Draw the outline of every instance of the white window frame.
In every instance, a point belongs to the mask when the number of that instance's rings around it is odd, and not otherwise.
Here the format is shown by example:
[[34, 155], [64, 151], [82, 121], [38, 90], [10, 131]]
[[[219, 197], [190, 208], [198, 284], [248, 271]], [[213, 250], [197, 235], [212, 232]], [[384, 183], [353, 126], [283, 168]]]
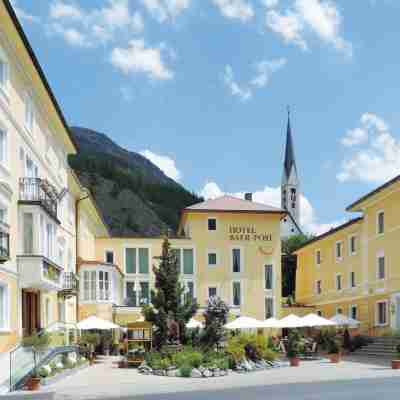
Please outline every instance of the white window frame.
[[31, 136], [34, 132], [35, 120], [35, 107], [32, 94], [31, 93], [27, 91], [25, 94], [24, 102], [25, 108], [24, 124], [25, 128]]
[[[271, 291], [275, 289], [275, 271], [274, 264], [272, 263], [267, 263], [265, 264], [264, 265], [263, 271], [264, 285], [264, 290], [267, 291]], [[271, 282], [271, 288], [266, 288], [266, 266], [271, 266], [272, 277]]]
[[[337, 292], [341, 292], [343, 289], [343, 283], [342, 274], [338, 273], [336, 273], [335, 276], [335, 288]], [[338, 285], [338, 277], [340, 277], [340, 286], [341, 286], [339, 290]]]
[[[350, 318], [354, 318], [354, 319], [358, 320], [358, 306], [355, 304], [351, 304], [349, 308], [349, 312], [348, 315]], [[356, 318], [353, 317], [353, 312], [354, 308], [356, 311]]]
[[[242, 307], [243, 305], [243, 298], [244, 300], [243, 291], [243, 284], [241, 280], [232, 280], [231, 283], [231, 306], [234, 307]], [[235, 283], [239, 283], [240, 287], [240, 304], [238, 305], [234, 305], [234, 292], [233, 287]]]
[[[357, 235], [353, 234], [354, 235], [350, 235], [348, 241], [348, 252], [350, 256], [355, 256], [357, 253]], [[354, 243], [355, 247], [354, 251], [352, 251], [352, 239], [354, 239]]]
[[[235, 275], [239, 275], [244, 273], [244, 264], [245, 266], [244, 258], [245, 256], [244, 251], [244, 247], [242, 246], [231, 246], [230, 249], [230, 270], [231, 274]], [[234, 272], [233, 269], [233, 250], [235, 250], [236, 249], [240, 251], [240, 272]]]
[[196, 299], [197, 297], [197, 292], [196, 283], [195, 279], [191, 278], [183, 278], [181, 282], [182, 282], [182, 286], [183, 286], [185, 291], [184, 294], [188, 291], [188, 284], [190, 281], [193, 285], [193, 298]]
[[1, 46], [0, 48], [0, 60], [4, 65], [5, 67], [4, 72], [4, 76], [0, 78], [0, 93], [2, 93], [8, 102], [9, 98], [10, 78], [10, 63], [8, 58], [3, 48]]
[[[385, 218], [385, 212], [383, 209], [376, 211], [376, 233], [379, 237], [380, 236], [384, 235], [385, 231], [385, 227], [386, 223]], [[379, 230], [379, 219], [380, 215], [383, 215], [383, 230], [381, 233]]]
[[[387, 279], [387, 267], [386, 258], [384, 252], [385, 251], [381, 251], [377, 253], [376, 258], [376, 279], [379, 281], [383, 281]], [[384, 260], [384, 276], [382, 279], [380, 276], [380, 268], [379, 261], [382, 257]]]
[[[137, 275], [146, 277], [150, 275], [151, 273], [152, 248], [153, 247], [149, 244], [144, 244], [130, 245], [128, 244], [123, 246], [123, 267], [124, 273], [128, 276], [133, 277]], [[136, 256], [135, 254], [136, 260], [136, 272], [134, 273], [128, 273], [126, 270], [126, 249], [135, 249], [136, 251]], [[148, 269], [148, 273], [140, 273], [139, 270], [139, 249], [148, 249], [148, 258], [149, 262]]]
[[[152, 288], [150, 278], [137, 277], [135, 278], [128, 278], [124, 281], [123, 290], [124, 295], [124, 299], [128, 299], [127, 289], [128, 283], [134, 283], [134, 286], [136, 294], [140, 293], [141, 292], [137, 290], [140, 288], [140, 283], [148, 283], [149, 291], [149, 300], [148, 298], [149, 303], [147, 304], [151, 304], [151, 292]], [[140, 308], [143, 306], [140, 302], [140, 298], [136, 298], [138, 303], [136, 307], [133, 308]]]
[[220, 293], [219, 286], [216, 284], [211, 284], [207, 285], [207, 290], [206, 297], [208, 302], [208, 299], [210, 299], [209, 293], [209, 289], [211, 288], [215, 288], [216, 290], [216, 297], [220, 297]]
[[[321, 249], [316, 249], [315, 252], [315, 265], [319, 268], [321, 266], [322, 260], [322, 254]], [[319, 261], [318, 259], [319, 257]]]
[[3, 289], [4, 291], [3, 308], [2, 312], [4, 313], [4, 326], [0, 326], [0, 332], [10, 332], [10, 328], [11, 304], [11, 293], [9, 284], [5, 281], [0, 281], [0, 285]]
[[[209, 232], [214, 233], [218, 231], [218, 218], [214, 216], [208, 216], [207, 219], [207, 226], [206, 224], [207, 232]], [[214, 230], [210, 230], [209, 227], [209, 221], [211, 220], [215, 220], [215, 225], [216, 229]]]
[[[335, 258], [336, 262], [341, 262], [343, 259], [344, 246], [343, 245], [343, 240], [339, 240], [335, 242], [335, 246], [334, 250]], [[340, 252], [341, 254], [339, 258], [338, 256], [337, 249], [337, 245], [340, 244]]]
[[267, 318], [266, 311], [266, 299], [271, 299], [272, 301], [272, 307], [273, 311], [271, 316], [268, 318], [274, 318], [276, 314], [276, 306], [275, 297], [271, 295], [265, 295], [264, 298], [264, 306], [263, 304], [264, 310], [264, 318]]
[[111, 263], [111, 264], [115, 265], [115, 254], [114, 249], [105, 249], [104, 252], [104, 260], [107, 264], [108, 263], [107, 258], [107, 253], [112, 253], [113, 255], [113, 263]]
[[[80, 285], [81, 289], [81, 294], [80, 303], [113, 303], [115, 299], [115, 295], [114, 290], [115, 286], [114, 282], [115, 276], [114, 271], [108, 268], [88, 268], [84, 269], [80, 272], [80, 276], [82, 284]], [[107, 273], [109, 286], [108, 287], [108, 299], [105, 295], [103, 299], [100, 299], [100, 272]], [[89, 284], [87, 293], [89, 298], [85, 298], [85, 278], [84, 276], [87, 271], [89, 279], [88, 282]], [[95, 296], [93, 296], [92, 289], [92, 275], [93, 271], [95, 274]], [[106, 294], [105, 285], [103, 285], [103, 293]], [[104, 284], [105, 282], [104, 278], [103, 280]]]
[[[207, 261], [207, 266], [211, 268], [215, 268], [219, 266], [220, 262], [219, 258], [219, 254], [218, 250], [214, 249], [207, 249], [206, 253]], [[216, 263], [214, 264], [210, 264], [209, 261], [209, 255], [211, 254], [215, 254], [216, 256]]]
[[[381, 327], [389, 325], [389, 311], [388, 307], [389, 303], [388, 300], [379, 300], [381, 301], [377, 301], [375, 305], [375, 325], [379, 327]], [[385, 317], [386, 321], [384, 323], [380, 323], [379, 320], [379, 304], [385, 304]]]

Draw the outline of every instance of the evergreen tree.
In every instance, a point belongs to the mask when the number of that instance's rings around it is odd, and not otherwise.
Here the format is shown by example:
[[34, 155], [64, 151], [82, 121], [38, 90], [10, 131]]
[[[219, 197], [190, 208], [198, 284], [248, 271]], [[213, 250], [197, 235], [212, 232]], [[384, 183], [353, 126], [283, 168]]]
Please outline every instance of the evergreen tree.
[[205, 320], [205, 327], [203, 339], [206, 345], [213, 346], [218, 345], [223, 340], [224, 336], [224, 325], [227, 323], [229, 311], [229, 308], [223, 300], [216, 296], [209, 298], [207, 308], [204, 314]]
[[162, 253], [159, 258], [160, 262], [158, 266], [153, 266], [153, 270], [155, 277], [155, 290], [151, 290], [151, 305], [144, 305], [142, 311], [147, 321], [152, 322], [155, 327], [154, 337], [155, 347], [159, 349], [163, 346], [168, 343], [170, 333], [168, 327], [168, 320], [172, 320], [179, 324], [179, 337], [185, 337], [185, 329], [186, 323], [197, 313], [198, 304], [188, 296], [183, 296], [184, 289], [179, 280], [180, 270], [179, 272], [178, 261], [171, 249], [169, 241], [166, 237], [162, 245]]

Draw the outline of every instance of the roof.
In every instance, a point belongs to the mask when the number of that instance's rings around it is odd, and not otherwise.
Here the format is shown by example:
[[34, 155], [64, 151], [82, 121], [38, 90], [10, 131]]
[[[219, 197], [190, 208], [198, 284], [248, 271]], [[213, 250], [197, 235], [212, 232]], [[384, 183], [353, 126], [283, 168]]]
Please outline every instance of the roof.
[[358, 207], [363, 202], [374, 195], [387, 188], [398, 181], [400, 181], [400, 175], [398, 175], [382, 185], [370, 192], [360, 198], [351, 204], [346, 208], [346, 211], [360, 211], [354, 208]]
[[232, 196], [225, 195], [214, 199], [207, 200], [203, 202], [195, 204], [184, 209], [184, 212], [192, 211], [199, 212], [239, 212], [262, 213], [274, 213], [283, 214], [287, 212], [284, 210], [264, 204], [251, 201], [247, 200], [240, 199]]
[[324, 238], [335, 233], [352, 225], [364, 219], [362, 218], [364, 217], [359, 217], [352, 219], [343, 224], [336, 227], [322, 234], [311, 239], [298, 248], [294, 253], [296, 254], [298, 251], [311, 244], [323, 239]]
[[287, 130], [286, 141], [285, 153], [284, 166], [284, 171], [286, 175], [286, 178], [289, 179], [290, 175], [290, 173], [293, 167], [296, 169], [296, 165], [294, 152], [294, 148], [291, 130], [290, 118], [290, 114], [288, 114]]
[[21, 25], [9, 0], [4, 0], [4, 4], [7, 11], [15, 27], [32, 62], [44, 86], [60, 120], [65, 129], [70, 140], [76, 152], [77, 150], [77, 145], [71, 133], [68, 125], [59, 105], [51, 88], [43, 71], [35, 54]]

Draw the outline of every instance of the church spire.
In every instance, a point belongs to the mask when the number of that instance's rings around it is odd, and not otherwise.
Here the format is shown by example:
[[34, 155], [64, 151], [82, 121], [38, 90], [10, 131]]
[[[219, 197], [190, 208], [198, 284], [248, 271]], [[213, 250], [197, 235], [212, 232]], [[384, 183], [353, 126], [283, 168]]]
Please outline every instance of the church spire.
[[292, 168], [296, 168], [296, 164], [295, 159], [293, 142], [291, 130], [290, 117], [290, 108], [288, 105], [287, 110], [288, 114], [287, 127], [286, 146], [285, 150], [284, 169], [285, 176], [286, 180], [289, 180]]

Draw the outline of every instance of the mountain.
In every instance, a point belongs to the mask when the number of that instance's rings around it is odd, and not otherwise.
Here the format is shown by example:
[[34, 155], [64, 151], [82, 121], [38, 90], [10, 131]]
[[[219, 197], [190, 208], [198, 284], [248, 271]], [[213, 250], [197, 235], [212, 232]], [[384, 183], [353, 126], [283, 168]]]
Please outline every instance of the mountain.
[[158, 236], [164, 233], [169, 229], [175, 232], [178, 226], [180, 210], [192, 204], [202, 201], [197, 195], [188, 191], [184, 187], [165, 175], [156, 165], [138, 153], [126, 150], [118, 145], [104, 134], [83, 127], [72, 127], [71, 131], [78, 145], [79, 151], [77, 155], [70, 156], [69, 162], [71, 166], [78, 175], [83, 185], [89, 188], [93, 194], [99, 207], [103, 214], [113, 236], [143, 236], [147, 237]]

